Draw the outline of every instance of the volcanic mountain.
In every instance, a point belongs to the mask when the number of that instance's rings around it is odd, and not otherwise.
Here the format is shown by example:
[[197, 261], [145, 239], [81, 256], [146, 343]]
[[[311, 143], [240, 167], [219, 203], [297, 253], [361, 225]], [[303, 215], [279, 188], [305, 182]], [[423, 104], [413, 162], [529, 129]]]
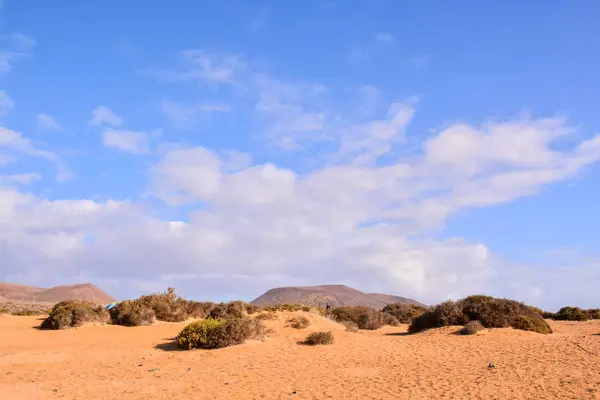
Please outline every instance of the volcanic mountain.
[[91, 283], [79, 284], [64, 286], [58, 286], [46, 289], [12, 283], [0, 282], [0, 297], [13, 301], [22, 301], [55, 303], [65, 300], [80, 300], [89, 301], [98, 304], [106, 304], [115, 301], [114, 299], [102, 290]]
[[423, 305], [415, 300], [402, 297], [385, 294], [373, 293], [365, 293], [353, 288], [343, 285], [323, 285], [319, 286], [303, 286], [272, 288], [259, 297], [252, 301], [253, 305], [266, 306], [281, 304], [298, 304], [298, 303], [323, 307], [326, 303], [332, 306], [366, 306], [381, 310], [386, 304], [397, 303], [412, 304]]

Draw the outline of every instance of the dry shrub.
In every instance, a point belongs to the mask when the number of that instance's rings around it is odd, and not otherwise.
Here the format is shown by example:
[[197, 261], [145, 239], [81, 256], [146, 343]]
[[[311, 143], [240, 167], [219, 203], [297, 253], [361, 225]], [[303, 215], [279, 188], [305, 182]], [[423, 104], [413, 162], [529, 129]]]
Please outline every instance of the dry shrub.
[[244, 303], [244, 304], [247, 314], [253, 314], [257, 313], [262, 310], [261, 309], [260, 307], [251, 303]]
[[267, 311], [268, 312], [262, 312], [254, 317], [257, 319], [262, 320], [273, 320], [277, 319], [277, 315], [275, 312], [271, 312]]
[[175, 290], [176, 289], [169, 287], [166, 292], [162, 293], [147, 295], [142, 296], [134, 301], [143, 304], [154, 311], [156, 319], [160, 321], [171, 322], [180, 322], [186, 320], [188, 317], [188, 301], [176, 295]]
[[188, 317], [193, 318], [206, 318], [210, 312], [210, 310], [216, 305], [212, 302], [208, 302], [188, 301], [187, 304], [187, 311]]
[[498, 299], [488, 296], [476, 295], [455, 302], [449, 301], [439, 304], [413, 320], [409, 328], [409, 333], [416, 333], [427, 329], [452, 325], [465, 325], [471, 321], [480, 321], [484, 327], [491, 328], [512, 327], [518, 329], [529, 330], [540, 333], [551, 333], [551, 329], [539, 313], [532, 308], [516, 301], [505, 299]]
[[553, 319], [554, 315], [554, 313], [546, 311], [543, 311], [542, 314], [541, 314], [544, 319]]
[[243, 343], [246, 339], [260, 338], [264, 333], [264, 328], [259, 320], [248, 318], [229, 319], [231, 320], [207, 318], [205, 320], [193, 322], [185, 327], [177, 336], [176, 340], [179, 347], [184, 349], [203, 348], [221, 348]]
[[19, 316], [36, 316], [44, 314], [50, 314], [48, 313], [43, 311], [31, 310], [19, 310], [21, 311], [16, 311], [12, 313], [12, 315]]
[[335, 322], [350, 321], [356, 324], [360, 329], [369, 330], [373, 330], [381, 328], [384, 324], [384, 316], [382, 312], [363, 306], [343, 306], [334, 308], [329, 312]]
[[414, 318], [424, 313], [427, 309], [426, 307], [413, 304], [395, 303], [393, 304], [389, 304], [384, 307], [382, 311], [385, 313], [392, 315], [397, 318], [398, 321], [403, 324], [410, 324]]
[[589, 309], [585, 311], [588, 317], [588, 319], [593, 319], [595, 320], [600, 319], [600, 309]]
[[470, 321], [462, 328], [458, 331], [458, 334], [463, 335], [473, 335], [480, 331], [484, 330], [485, 328], [481, 323], [480, 321]]
[[110, 314], [113, 324], [127, 326], [147, 326], [152, 324], [156, 319], [155, 311], [147, 304], [136, 299], [137, 300], [127, 300], [117, 304], [117, 305], [110, 310]]
[[357, 324], [353, 322], [349, 321], [341, 321], [340, 324], [346, 327], [346, 331], [354, 333], [357, 333], [359, 330], [359, 328]]
[[295, 329], [304, 329], [308, 327], [311, 323], [309, 319], [303, 316], [298, 316], [292, 318], [287, 321], [289, 326]]
[[328, 345], [334, 343], [334, 338], [333, 334], [330, 330], [329, 332], [314, 332], [308, 335], [303, 342], [304, 344], [313, 346], [316, 345]]
[[49, 315], [41, 324], [42, 329], [54, 330], [63, 329], [80, 326], [86, 323], [97, 322], [105, 323], [109, 322], [109, 315], [106, 309], [101, 306], [88, 302], [67, 300], [58, 303], [54, 306]]
[[395, 316], [388, 313], [382, 313], [383, 323], [385, 325], [389, 326], [393, 326], [395, 327], [400, 325], [401, 323]]
[[569, 306], [561, 308], [557, 313], [554, 314], [553, 318], [554, 320], [573, 321], [585, 321], [589, 319], [589, 317], [586, 311], [578, 307], [572, 307]]
[[279, 304], [277, 305], [270, 306], [264, 307], [265, 312], [266, 311], [282, 311], [293, 312], [302, 311], [309, 312], [311, 311], [311, 307], [306, 305], [298, 304]]
[[208, 317], [214, 319], [229, 319], [244, 318], [248, 316], [248, 313], [245, 306], [245, 303], [241, 301], [233, 301], [226, 303], [220, 303], [214, 306], [209, 312]]

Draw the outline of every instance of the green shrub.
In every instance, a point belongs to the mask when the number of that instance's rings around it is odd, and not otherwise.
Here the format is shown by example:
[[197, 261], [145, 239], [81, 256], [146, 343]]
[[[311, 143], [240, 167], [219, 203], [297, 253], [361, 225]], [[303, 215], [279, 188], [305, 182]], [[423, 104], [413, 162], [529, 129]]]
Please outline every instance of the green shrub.
[[50, 330], [67, 329], [67, 328], [80, 326], [86, 323], [96, 322], [105, 323], [109, 323], [109, 314], [105, 308], [89, 302], [68, 300], [57, 303], [53, 308], [47, 318], [42, 321], [41, 328]]
[[152, 324], [156, 318], [154, 310], [147, 304], [136, 300], [126, 300], [118, 304], [110, 310], [110, 314], [113, 324], [127, 326], [147, 326]]
[[529, 330], [540, 333], [551, 333], [551, 329], [539, 313], [532, 308], [516, 301], [505, 299], [498, 299], [488, 296], [481, 296], [470, 296], [457, 302], [449, 301], [437, 305], [414, 319], [409, 327], [409, 333], [416, 333], [426, 329], [454, 325], [465, 325], [471, 321], [480, 321], [483, 326], [487, 328], [513, 327], [517, 329]]
[[585, 311], [580, 308], [567, 306], [562, 308], [556, 313], [554, 314], [553, 318], [554, 320], [573, 321], [585, 321], [589, 319], [588, 315]]
[[288, 325], [295, 329], [303, 329], [307, 328], [311, 324], [309, 319], [303, 316], [298, 316], [292, 318], [288, 320]]
[[542, 317], [545, 319], [553, 319], [554, 315], [554, 313], [546, 311], [543, 311], [542, 313]]
[[207, 334], [208, 332], [225, 323], [227, 321], [220, 319], [216, 319], [208, 318], [201, 321], [196, 321], [191, 323], [184, 327], [182, 331], [180, 331], [176, 338], [178, 347], [185, 349], [202, 348], [206, 346], [207, 342]]
[[202, 348], [220, 348], [243, 343], [246, 339], [258, 338], [264, 334], [264, 328], [259, 320], [251, 318], [241, 318], [228, 320], [208, 318], [204, 320], [193, 322], [185, 327], [177, 336], [176, 340], [178, 347], [185, 349]]
[[480, 331], [484, 330], [485, 328], [481, 323], [480, 321], [470, 321], [462, 328], [457, 332], [461, 335], [473, 335]]
[[382, 311], [385, 313], [392, 315], [397, 318], [400, 323], [405, 324], [410, 324], [414, 318], [424, 313], [427, 309], [426, 307], [418, 305], [412, 304], [395, 303], [393, 304], [389, 304], [384, 307]]
[[327, 332], [314, 332], [308, 335], [303, 342], [304, 344], [313, 346], [316, 345], [328, 345], [334, 343], [334, 337], [331, 331]]

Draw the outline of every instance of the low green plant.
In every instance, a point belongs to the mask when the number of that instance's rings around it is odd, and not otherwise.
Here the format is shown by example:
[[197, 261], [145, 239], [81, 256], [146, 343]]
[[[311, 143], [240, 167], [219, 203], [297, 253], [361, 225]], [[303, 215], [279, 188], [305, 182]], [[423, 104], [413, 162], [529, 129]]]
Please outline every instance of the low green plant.
[[41, 325], [41, 329], [56, 330], [80, 326], [90, 322], [108, 323], [110, 319], [107, 311], [101, 306], [89, 302], [68, 300], [60, 302], [55, 305], [46, 319], [44, 319]]

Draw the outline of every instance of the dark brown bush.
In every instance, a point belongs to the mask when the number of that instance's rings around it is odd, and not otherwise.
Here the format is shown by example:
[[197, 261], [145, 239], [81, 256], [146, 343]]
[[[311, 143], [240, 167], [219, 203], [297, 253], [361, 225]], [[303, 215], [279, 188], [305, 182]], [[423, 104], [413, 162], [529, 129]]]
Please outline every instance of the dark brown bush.
[[36, 316], [44, 314], [47, 314], [42, 311], [32, 310], [19, 310], [21, 311], [16, 311], [12, 313], [12, 315], [19, 316]]
[[232, 302], [216, 304], [210, 311], [208, 317], [215, 319], [236, 319], [248, 317], [248, 313], [245, 306], [245, 303], [241, 301], [232, 301]]
[[517, 329], [530, 330], [540, 333], [551, 333], [551, 329], [539, 313], [532, 308], [516, 301], [505, 299], [496, 299], [492, 297], [478, 295], [469, 297], [455, 302], [449, 301], [439, 304], [413, 320], [409, 328], [409, 333], [416, 333], [426, 329], [452, 325], [464, 325], [471, 321], [480, 321], [483, 326], [487, 328], [513, 327]]
[[573, 321], [585, 321], [589, 319], [589, 317], [585, 310], [578, 307], [567, 306], [562, 308], [556, 313], [554, 314], [553, 318], [554, 320]]
[[303, 316], [299, 316], [291, 318], [287, 321], [287, 322], [289, 326], [295, 329], [304, 329], [308, 327], [311, 323], [309, 319]]
[[400, 323], [405, 324], [410, 324], [414, 318], [424, 313], [427, 309], [426, 307], [418, 305], [412, 304], [395, 303], [393, 304], [389, 304], [384, 307], [382, 311], [385, 313], [392, 315], [397, 318]]
[[41, 329], [54, 330], [80, 326], [92, 322], [109, 323], [109, 315], [106, 309], [90, 302], [69, 300], [60, 302], [55, 305], [46, 319], [44, 319], [41, 325]]
[[152, 324], [156, 319], [155, 311], [147, 304], [136, 299], [137, 300], [127, 300], [119, 303], [109, 311], [113, 324], [127, 326], [147, 326]]
[[473, 335], [480, 331], [484, 330], [485, 328], [481, 323], [480, 321], [470, 321], [462, 328], [458, 331], [458, 334], [463, 335]]
[[542, 313], [542, 317], [545, 319], [553, 319], [554, 315], [554, 313], [546, 311], [543, 311]]
[[330, 312], [331, 318], [337, 322], [350, 321], [358, 325], [359, 329], [370, 330], [380, 329], [384, 324], [384, 317], [382, 312], [363, 306], [343, 306], [334, 308]]
[[308, 335], [303, 342], [304, 344], [313, 346], [316, 345], [328, 345], [334, 343], [334, 337], [331, 331], [327, 332], [314, 332]]
[[588, 319], [593, 319], [595, 320], [600, 319], [600, 309], [589, 309], [585, 311], [588, 317]]
[[349, 321], [341, 321], [340, 324], [346, 327], [346, 331], [350, 332], [355, 333], [359, 331], [358, 325], [356, 323]]

